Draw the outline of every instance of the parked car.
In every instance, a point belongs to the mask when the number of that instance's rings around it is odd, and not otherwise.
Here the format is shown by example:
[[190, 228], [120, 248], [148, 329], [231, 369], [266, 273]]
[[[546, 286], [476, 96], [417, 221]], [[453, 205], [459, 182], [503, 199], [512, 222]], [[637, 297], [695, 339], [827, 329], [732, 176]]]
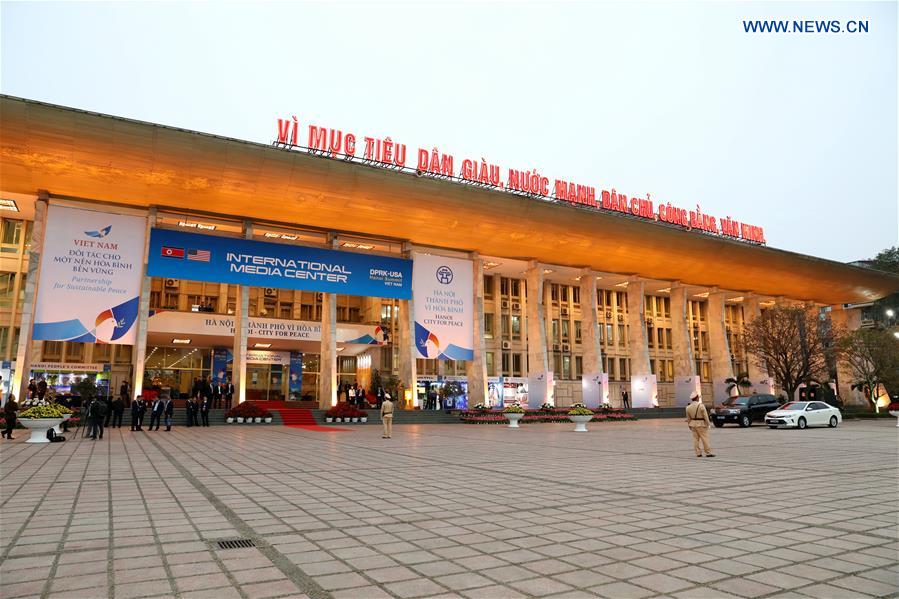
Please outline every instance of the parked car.
[[736, 423], [741, 427], [749, 427], [755, 421], [763, 421], [766, 413], [781, 406], [774, 394], [756, 394], [749, 396], [740, 396], [728, 398], [720, 405], [714, 407], [710, 412], [710, 417], [714, 425], [719, 428], [730, 422]]
[[765, 422], [770, 428], [787, 427], [795, 427], [803, 430], [809, 426], [828, 426], [835, 429], [842, 420], [842, 415], [838, 408], [819, 401], [810, 402], [791, 402], [765, 415]]

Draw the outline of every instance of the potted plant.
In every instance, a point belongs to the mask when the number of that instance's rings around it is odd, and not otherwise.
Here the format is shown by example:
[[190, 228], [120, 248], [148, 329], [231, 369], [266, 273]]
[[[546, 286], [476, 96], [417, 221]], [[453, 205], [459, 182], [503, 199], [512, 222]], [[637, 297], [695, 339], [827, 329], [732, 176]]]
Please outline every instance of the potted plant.
[[525, 411], [521, 404], [516, 401], [503, 409], [503, 414], [509, 421], [508, 428], [519, 428], [519, 421], [525, 416]]
[[263, 419], [265, 423], [271, 423], [273, 419], [274, 418], [270, 415], [267, 416], [263, 418], [265, 419]]
[[367, 416], [367, 412], [363, 411], [361, 411], [361, 414], [359, 419], [361, 423], [366, 423], [368, 418]]
[[48, 443], [47, 433], [49, 429], [54, 428], [70, 417], [72, 411], [58, 404], [50, 404], [43, 400], [34, 400], [27, 403], [28, 408], [18, 414], [18, 422], [31, 431], [31, 436], [25, 443]]
[[893, 398], [888, 406], [888, 411], [890, 415], [897, 418], [897, 427], [899, 427], [899, 399]]
[[244, 422], [244, 418], [239, 416], [234, 418], [237, 423], [242, 423]]
[[594, 412], [581, 403], [574, 403], [568, 413], [569, 420], [575, 423], [575, 427], [574, 432], [587, 432], [586, 424], [592, 420], [594, 415]]
[[233, 418], [235, 417], [226, 417], [226, 423], [233, 423], [235, 419]]
[[255, 422], [257, 423], [261, 423], [262, 421], [262, 417], [256, 416], [255, 418]]

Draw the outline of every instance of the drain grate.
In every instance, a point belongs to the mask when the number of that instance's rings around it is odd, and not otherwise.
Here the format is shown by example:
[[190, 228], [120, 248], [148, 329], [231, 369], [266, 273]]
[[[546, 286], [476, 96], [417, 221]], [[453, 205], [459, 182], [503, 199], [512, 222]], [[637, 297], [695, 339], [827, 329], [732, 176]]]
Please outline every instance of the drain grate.
[[255, 542], [251, 539], [237, 539], [233, 540], [220, 540], [217, 542], [219, 549], [228, 549], [247, 548], [251, 548], [256, 547]]

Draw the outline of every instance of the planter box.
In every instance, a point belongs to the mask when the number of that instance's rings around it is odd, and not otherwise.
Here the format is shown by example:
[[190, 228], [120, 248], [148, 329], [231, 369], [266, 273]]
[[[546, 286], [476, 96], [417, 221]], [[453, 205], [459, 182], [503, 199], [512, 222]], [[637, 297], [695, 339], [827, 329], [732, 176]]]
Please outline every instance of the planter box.
[[48, 430], [57, 426], [68, 418], [66, 416], [61, 418], [41, 418], [37, 419], [19, 418], [18, 421], [31, 432], [31, 436], [25, 443], [49, 443], [47, 436]]
[[232, 417], [228, 417], [227, 419], [226, 417], [226, 422], [229, 423], [229, 424], [234, 422], [234, 418]]
[[273, 419], [272, 417], [266, 417], [265, 419], [264, 417], [264, 422], [267, 423], [271, 423]]
[[244, 418], [242, 417], [236, 417], [236, 419], [235, 419], [237, 423], [242, 423], [244, 422]]
[[588, 432], [588, 431], [585, 425], [593, 419], [593, 415], [568, 415], [568, 419], [575, 423], [575, 427], [574, 432]]
[[508, 428], [520, 428], [519, 421], [524, 417], [525, 413], [504, 413], [503, 416], [509, 420]]

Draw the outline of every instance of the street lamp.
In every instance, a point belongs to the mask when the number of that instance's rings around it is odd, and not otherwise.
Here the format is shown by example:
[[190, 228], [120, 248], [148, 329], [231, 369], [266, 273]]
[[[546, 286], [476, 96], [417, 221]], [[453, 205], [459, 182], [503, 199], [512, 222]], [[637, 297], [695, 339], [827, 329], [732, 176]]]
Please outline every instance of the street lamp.
[[893, 334], [898, 340], [899, 338], [899, 331], [895, 331]]
[[891, 309], [887, 309], [885, 313], [888, 318], [892, 318], [895, 316], [895, 312], [894, 310], [890, 308]]

